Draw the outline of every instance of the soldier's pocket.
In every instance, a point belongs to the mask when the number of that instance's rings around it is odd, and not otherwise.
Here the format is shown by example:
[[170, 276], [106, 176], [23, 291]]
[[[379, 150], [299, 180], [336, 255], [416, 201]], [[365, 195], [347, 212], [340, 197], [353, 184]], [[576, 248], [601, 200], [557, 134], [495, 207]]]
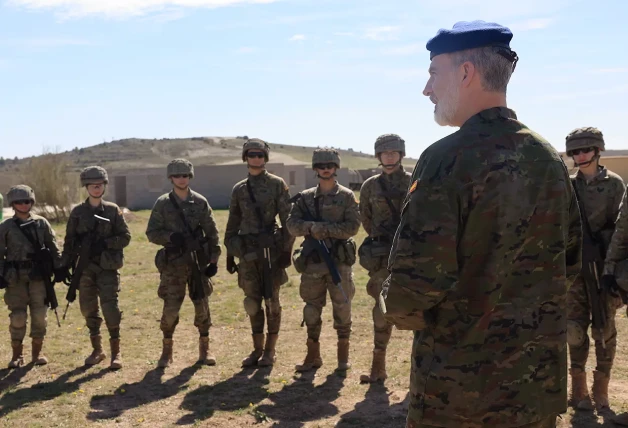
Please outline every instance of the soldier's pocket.
[[101, 255], [100, 260], [100, 267], [104, 270], [117, 270], [123, 267], [124, 263], [124, 256], [122, 251], [118, 250], [104, 250]]
[[158, 250], [155, 256], [154, 261], [156, 267], [159, 273], [161, 273], [165, 267], [166, 265], [166, 252], [165, 248], [160, 248], [162, 249]]
[[307, 265], [306, 258], [303, 253], [302, 248], [298, 248], [294, 250], [293, 255], [292, 257], [294, 266], [296, 271], [301, 274], [305, 272]]

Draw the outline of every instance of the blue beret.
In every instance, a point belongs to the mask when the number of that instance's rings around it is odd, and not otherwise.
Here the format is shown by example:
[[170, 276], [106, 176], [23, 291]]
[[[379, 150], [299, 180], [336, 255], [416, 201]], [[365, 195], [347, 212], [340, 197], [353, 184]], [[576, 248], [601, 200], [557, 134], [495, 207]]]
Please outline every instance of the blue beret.
[[429, 40], [426, 46], [427, 50], [430, 51], [430, 59], [437, 55], [486, 46], [493, 46], [500, 47], [510, 50], [509, 43], [514, 35], [508, 28], [495, 23], [490, 23], [479, 20], [469, 22], [462, 21], [455, 24], [451, 30], [447, 29], [440, 29], [434, 37]]

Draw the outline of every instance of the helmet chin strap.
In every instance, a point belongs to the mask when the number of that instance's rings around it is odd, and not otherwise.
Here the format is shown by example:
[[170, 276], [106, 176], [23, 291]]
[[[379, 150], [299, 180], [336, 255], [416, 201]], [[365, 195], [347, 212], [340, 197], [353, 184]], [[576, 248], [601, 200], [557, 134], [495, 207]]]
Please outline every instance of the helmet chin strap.
[[381, 166], [386, 169], [393, 169], [401, 165], [401, 160], [399, 160], [399, 161], [393, 164], [383, 164], [380, 160], [379, 166]]
[[600, 159], [600, 155], [598, 154], [596, 154], [588, 161], [587, 162], [577, 163], [574, 157], [574, 164], [578, 167], [586, 167], [588, 166], [595, 161]]

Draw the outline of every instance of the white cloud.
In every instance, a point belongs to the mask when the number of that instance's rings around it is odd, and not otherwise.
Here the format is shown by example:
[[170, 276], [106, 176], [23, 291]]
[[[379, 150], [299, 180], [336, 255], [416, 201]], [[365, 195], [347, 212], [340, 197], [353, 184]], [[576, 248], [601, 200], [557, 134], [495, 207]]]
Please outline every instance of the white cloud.
[[522, 21], [516, 22], [508, 26], [513, 32], [518, 31], [520, 32], [525, 31], [537, 30], [546, 28], [550, 26], [555, 20], [551, 18], [537, 18], [535, 19], [530, 19]]
[[162, 12], [166, 8], [216, 8], [242, 4], [265, 4], [277, 2], [281, 0], [8, 0], [8, 3], [16, 6], [34, 10], [51, 10], [67, 18], [74, 18], [93, 15], [97, 15], [120, 18], [138, 16]]
[[401, 46], [393, 47], [386, 49], [382, 50], [382, 53], [386, 55], [403, 56], [412, 55], [420, 53], [426, 52], [425, 43], [421, 44], [410, 44]]
[[398, 39], [398, 34], [400, 30], [400, 26], [381, 26], [377, 27], [373, 27], [366, 30], [364, 34], [365, 38], [378, 41], [385, 41], [394, 40]]
[[302, 34], [295, 34], [288, 40], [293, 41], [302, 41], [306, 39], [306, 36]]

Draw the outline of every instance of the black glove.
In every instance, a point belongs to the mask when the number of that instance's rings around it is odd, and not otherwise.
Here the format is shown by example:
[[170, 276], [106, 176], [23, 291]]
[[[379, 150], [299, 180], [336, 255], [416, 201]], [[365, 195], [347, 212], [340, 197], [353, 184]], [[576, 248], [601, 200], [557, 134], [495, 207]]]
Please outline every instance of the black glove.
[[280, 254], [280, 255], [277, 261], [277, 264], [280, 269], [284, 269], [289, 267], [292, 263], [292, 259], [291, 254], [289, 251], [285, 251]]
[[8, 283], [4, 277], [2, 276], [0, 276], [0, 289], [4, 289], [8, 287]]
[[614, 297], [619, 298], [620, 296], [620, 290], [614, 275], [607, 274], [602, 276], [601, 281], [604, 288]]
[[226, 268], [229, 273], [232, 274], [238, 271], [238, 268], [235, 262], [234, 257], [235, 256], [227, 256], [226, 263]]
[[205, 269], [204, 274], [209, 278], [210, 278], [216, 275], [218, 269], [216, 263], [210, 263]]
[[99, 256], [107, 247], [106, 243], [104, 239], [100, 239], [92, 243], [92, 244], [90, 248], [90, 257]]
[[177, 247], [178, 248], [183, 248], [185, 245], [185, 239], [184, 235], [180, 232], [175, 232], [170, 235], [169, 239], [173, 246]]
[[54, 269], [54, 276], [53, 283], [60, 283], [65, 281], [68, 277], [68, 272], [67, 268], [61, 268], [59, 269]]

